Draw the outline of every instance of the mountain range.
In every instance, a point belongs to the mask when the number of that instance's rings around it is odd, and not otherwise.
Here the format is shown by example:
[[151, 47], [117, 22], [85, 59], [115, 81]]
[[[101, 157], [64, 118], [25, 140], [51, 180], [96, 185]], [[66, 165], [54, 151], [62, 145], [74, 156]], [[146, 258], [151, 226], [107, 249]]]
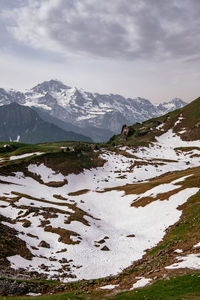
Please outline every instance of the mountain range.
[[51, 123], [47, 122], [40, 118], [37, 112], [30, 108], [25, 106], [20, 105], [14, 102], [7, 105], [0, 106], [0, 141], [13, 141], [31, 143], [37, 143], [59, 141], [67, 140], [74, 141], [81, 141], [92, 142], [91, 138], [69, 131], [65, 131], [57, 126]]
[[19, 104], [33, 108], [39, 113], [40, 117], [46, 121], [54, 124], [66, 131], [71, 131], [88, 136], [95, 142], [100, 142], [108, 140], [112, 135], [120, 132], [123, 124], [129, 125], [162, 115], [166, 113], [185, 106], [187, 103], [180, 99], [176, 98], [169, 102], [165, 102], [161, 104], [157, 105], [152, 104], [149, 100], [141, 98], [126, 98], [120, 95], [110, 94], [103, 94], [86, 92], [82, 89], [74, 88], [68, 86], [57, 80], [50, 80], [39, 84], [32, 88], [23, 92], [11, 90], [0, 89], [0, 105], [5, 105], [15, 102]]

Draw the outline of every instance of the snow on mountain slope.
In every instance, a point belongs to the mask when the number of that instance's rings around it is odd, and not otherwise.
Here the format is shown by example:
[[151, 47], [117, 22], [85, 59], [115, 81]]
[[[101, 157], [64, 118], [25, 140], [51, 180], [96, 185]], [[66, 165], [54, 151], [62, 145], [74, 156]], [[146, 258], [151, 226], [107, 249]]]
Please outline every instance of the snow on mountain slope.
[[168, 103], [164, 103], [157, 106], [152, 104], [149, 100], [141, 98], [133, 99], [111, 94], [107, 95], [102, 95], [98, 93], [93, 93], [87, 92], [81, 89], [72, 88], [56, 80], [49, 80], [51, 81], [46, 81], [23, 93], [13, 91], [6, 91], [0, 88], [0, 105], [7, 104], [11, 102], [17, 102], [24, 105], [39, 107], [45, 109], [50, 115], [66, 122], [70, 122], [81, 127], [94, 126], [99, 128], [108, 129], [115, 133], [119, 133], [123, 124], [129, 125], [134, 123], [143, 121], [160, 115], [181, 107], [185, 105], [186, 103], [179, 99], [175, 99]]
[[[72, 174], [65, 176], [42, 164], [27, 164], [26, 171], [12, 172], [8, 175], [0, 174], [0, 212], [6, 219], [2, 224], [17, 231], [19, 239], [25, 242], [27, 249], [33, 257], [28, 259], [25, 255], [16, 254], [7, 257], [11, 267], [17, 271], [22, 269], [26, 272], [36, 272], [41, 276], [69, 281], [73, 280], [98, 278], [117, 274], [137, 260], [141, 259], [148, 249], [155, 247], [164, 237], [168, 228], [174, 224], [181, 218], [182, 211], [179, 207], [200, 190], [197, 186], [185, 187], [184, 183], [192, 174], [185, 176], [180, 176], [175, 180], [171, 180], [165, 183], [159, 183], [155, 186], [145, 186], [144, 191], [126, 194], [122, 188], [127, 184], [136, 184], [139, 188], [143, 183], [147, 184], [149, 179], [171, 171], [183, 170], [200, 165], [200, 141], [194, 141], [186, 142], [170, 130], [161, 136], [149, 147], [141, 147], [133, 152], [128, 148], [119, 149], [116, 153], [101, 148], [101, 157], [107, 161], [104, 166], [96, 169], [86, 170], [78, 175]], [[137, 208], [137, 202], [149, 196], [153, 201]], [[176, 147], [183, 146], [192, 147], [189, 152], [176, 151]], [[51, 181], [63, 183], [57, 187], [50, 185]], [[159, 198], [162, 193], [169, 193], [166, 199]], [[121, 186], [122, 190], [116, 190]], [[154, 217], [159, 214], [159, 218]]]

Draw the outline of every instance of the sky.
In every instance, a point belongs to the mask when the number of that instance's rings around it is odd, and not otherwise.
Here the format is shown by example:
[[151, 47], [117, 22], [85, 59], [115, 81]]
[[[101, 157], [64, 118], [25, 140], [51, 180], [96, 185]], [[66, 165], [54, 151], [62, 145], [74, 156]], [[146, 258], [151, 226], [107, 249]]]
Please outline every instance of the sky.
[[93, 92], [120, 94], [126, 97], [144, 97], [155, 103], [167, 101], [177, 97], [186, 101], [190, 101], [200, 96], [200, 9], [200, 0], [63, 0], [0, 0], [0, 87], [6, 88], [23, 89], [30, 88], [46, 80], [57, 79], [70, 86], [74, 86]]

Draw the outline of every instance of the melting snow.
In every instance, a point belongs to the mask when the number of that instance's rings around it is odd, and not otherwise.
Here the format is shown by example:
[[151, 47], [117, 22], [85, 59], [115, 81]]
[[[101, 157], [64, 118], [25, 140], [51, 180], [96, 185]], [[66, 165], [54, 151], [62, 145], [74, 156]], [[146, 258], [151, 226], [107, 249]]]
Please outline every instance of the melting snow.
[[181, 262], [177, 263], [175, 263], [170, 266], [164, 267], [167, 269], [173, 269], [188, 268], [197, 270], [200, 269], [200, 254], [190, 254], [184, 257], [177, 257], [176, 259]]
[[28, 153], [20, 155], [14, 156], [9, 157], [10, 160], [15, 160], [19, 159], [24, 158], [35, 155], [40, 155], [44, 153], [40, 152], [35, 152], [33, 153]]
[[37, 293], [29, 293], [25, 295], [28, 295], [26, 296], [36, 297], [41, 295], [43, 294]]
[[196, 248], [200, 247], [200, 243], [196, 243], [198, 244], [194, 245], [194, 248]]
[[184, 119], [181, 114], [175, 123], [174, 126], [174, 127], [178, 125], [180, 123], [182, 123], [180, 122]]
[[[158, 137], [156, 136], [157, 142], [153, 143], [148, 147], [140, 147], [135, 153], [133, 149], [123, 148], [129, 153], [135, 155], [139, 158], [147, 160], [153, 160], [157, 159], [172, 160], [172, 162], [167, 162], [162, 166], [156, 168], [161, 170], [160, 173], [164, 173], [168, 171], [181, 170], [191, 167], [199, 166], [200, 161], [200, 157], [191, 157], [191, 154], [193, 154], [192, 150], [189, 156], [188, 153], [176, 150], [176, 148], [183, 147], [200, 147], [200, 140], [194, 141], [182, 141], [180, 136], [176, 135], [171, 129], [169, 131]], [[156, 172], [154, 169], [154, 176]]]
[[112, 285], [106, 285], [99, 288], [101, 289], [105, 289], [109, 290], [114, 289], [114, 288], [120, 286], [117, 284], [118, 285], [114, 285], [110, 284]]
[[173, 251], [176, 253], [180, 253], [178, 254], [183, 253], [183, 250], [181, 249], [177, 249]]
[[[177, 222], [180, 218], [182, 213], [179, 206], [186, 202], [190, 197], [198, 192], [199, 188], [188, 188], [175, 193], [167, 200], [156, 200], [143, 207], [135, 207], [130, 205], [135, 201], [145, 196], [157, 197], [159, 193], [167, 192], [177, 189], [188, 176], [183, 177], [166, 184], [159, 185], [141, 194], [126, 195], [123, 191], [113, 190], [101, 193], [99, 191], [107, 187], [112, 187], [147, 180], [173, 170], [182, 170], [199, 165], [200, 157], [191, 158], [185, 153], [175, 151], [175, 147], [192, 146], [200, 147], [200, 141], [190, 142], [184, 142], [170, 130], [168, 132], [157, 138], [157, 142], [146, 148], [141, 147], [136, 154], [130, 149], [125, 149], [138, 157], [127, 157], [106, 151], [101, 155], [107, 161], [103, 167], [85, 171], [78, 175], [72, 174], [65, 177], [42, 164], [38, 166], [33, 164], [28, 167], [29, 171], [40, 176], [44, 183], [68, 180], [62, 187], [50, 187], [37, 181], [30, 177], [25, 177], [23, 173], [18, 172], [12, 176], [0, 176], [0, 180], [11, 184], [1, 183], [0, 196], [12, 200], [17, 195], [12, 192], [23, 194], [20, 198], [14, 200], [14, 206], [0, 199], [0, 214], [13, 219], [14, 223], [4, 222], [4, 224], [17, 230], [19, 238], [25, 241], [28, 248], [34, 256], [32, 260], [28, 260], [18, 255], [12, 256], [8, 258], [13, 268], [17, 269], [23, 267], [28, 270], [46, 274], [50, 278], [59, 278], [64, 281], [86, 279], [92, 279], [117, 274], [143, 256], [147, 250], [157, 245], [164, 238], [166, 229]], [[59, 230], [66, 230], [69, 235], [70, 243], [66, 244], [60, 240]], [[47, 232], [44, 225], [47, 220], [44, 214], [47, 208], [49, 213], [53, 210], [54, 215], [48, 218], [48, 227], [53, 228], [55, 232]], [[84, 189], [89, 189], [87, 193], [80, 195], [69, 196], [70, 192], [75, 192]], [[140, 278], [133, 288], [140, 286], [151, 279]], [[25, 228], [19, 217], [30, 221], [30, 226]], [[11, 158], [16, 159], [36, 154], [42, 154], [37, 152]], [[39, 247], [41, 241], [48, 243], [50, 248]], [[74, 217], [78, 208], [82, 215], [82, 219]], [[159, 159], [172, 159], [173, 161], [163, 161]], [[188, 262], [187, 258], [178, 265]], [[197, 255], [193, 260], [200, 260]], [[44, 270], [43, 265], [49, 268]], [[132, 234], [133, 238], [127, 237]]]
[[149, 283], [150, 283], [152, 279], [148, 278], [141, 277], [137, 277], [137, 279], [139, 279], [134, 285], [133, 283], [133, 287], [129, 290], [137, 289], [135, 288], [140, 288], [145, 286]]
[[[31, 197], [39, 199], [28, 199], [24, 196], [15, 203], [15, 207], [0, 208], [0, 214], [16, 219], [18, 215], [21, 205], [31, 207], [31, 202], [34, 207], [40, 208], [40, 215], [38, 216], [33, 213], [29, 214], [27, 218], [31, 223], [30, 227], [24, 228], [22, 222], [18, 222], [15, 224], [5, 223], [6, 225], [14, 228], [19, 232], [24, 231], [25, 235], [19, 234], [19, 238], [26, 241], [28, 247], [35, 257], [31, 260], [26, 260], [18, 255], [8, 258], [13, 268], [17, 269], [23, 265], [27, 270], [37, 271], [40, 273], [46, 273], [50, 277], [61, 275], [58, 270], [64, 265], [59, 261], [65, 258], [72, 263], [69, 263], [72, 274], [76, 276], [76, 279], [89, 279], [102, 277], [117, 273], [129, 266], [132, 262], [141, 258], [147, 249], [154, 247], [165, 236], [165, 230], [179, 220], [181, 215], [181, 211], [177, 209], [180, 205], [186, 202], [188, 198], [197, 192], [199, 188], [189, 188], [175, 194], [168, 199], [163, 201], [157, 200], [143, 207], [136, 208], [130, 205], [139, 195], [124, 195], [124, 192], [118, 191], [112, 191], [101, 193], [95, 191], [91, 191], [86, 194], [75, 196], [71, 196], [69, 200], [62, 201], [54, 197], [55, 194], [66, 197], [67, 184], [62, 187], [56, 188], [43, 185], [33, 179], [28, 177], [24, 177], [22, 173], [17, 173], [16, 176], [0, 176], [1, 180], [13, 182], [13, 184], [1, 184], [1, 195], [7, 193], [11, 190], [20, 193], [27, 194]], [[56, 214], [56, 218], [49, 218], [49, 225], [55, 228], [62, 228], [66, 230], [76, 232], [78, 236], [73, 236], [71, 241], [79, 243], [74, 245], [67, 245], [59, 240], [59, 235], [55, 233], [47, 232], [41, 226], [41, 221], [45, 220], [42, 214], [42, 207], [53, 207], [64, 211]], [[81, 222], [75, 220], [68, 223], [68, 217], [74, 211], [66, 205], [73, 200], [77, 207], [91, 216], [84, 216], [84, 219], [88, 221], [90, 226], [85, 225]], [[38, 247], [39, 243], [43, 240], [50, 245], [49, 249]], [[49, 267], [49, 271], [44, 271], [42, 267], [43, 264]], [[34, 234], [37, 238], [32, 238], [27, 234]], [[127, 236], [133, 234], [135, 237], [131, 239]], [[102, 251], [105, 245], [108, 251]], [[59, 252], [66, 248], [68, 252]], [[50, 202], [42, 202], [45, 198]], [[104, 240], [102, 244], [97, 241]], [[155, 219], [155, 215], [160, 217]], [[37, 247], [34, 251], [32, 247]], [[51, 258], [55, 259], [52, 263]]]
[[32, 164], [28, 166], [28, 171], [38, 175], [40, 176], [44, 183], [48, 183], [52, 181], [62, 182], [63, 181], [67, 178], [60, 173], [57, 173], [55, 172], [51, 169], [47, 167], [43, 164], [38, 165], [34, 164]]

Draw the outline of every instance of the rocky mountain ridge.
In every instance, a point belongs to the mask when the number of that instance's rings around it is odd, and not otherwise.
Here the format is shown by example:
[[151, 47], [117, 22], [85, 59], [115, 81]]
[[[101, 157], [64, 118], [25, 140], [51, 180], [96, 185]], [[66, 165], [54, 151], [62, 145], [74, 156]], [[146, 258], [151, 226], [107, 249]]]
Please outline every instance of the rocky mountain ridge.
[[[126, 98], [120, 95], [92, 93], [84, 91], [85, 90], [70, 87], [57, 80], [49, 80], [37, 85], [31, 89], [23, 92], [0, 89], [0, 105], [8, 104], [12, 102], [16, 102], [23, 105], [36, 108], [44, 111], [53, 117], [83, 129], [86, 128], [90, 135], [90, 127], [97, 130], [99, 129], [108, 131], [104, 138], [104, 132], [100, 133], [103, 135], [96, 141], [107, 140], [110, 131], [110, 136], [114, 133], [119, 133], [123, 124], [129, 125], [162, 115], [168, 112], [184, 106], [186, 103], [180, 99], [174, 99], [170, 102], [166, 102], [158, 105], [154, 105], [148, 100], [139, 97], [135, 99], [130, 98]], [[95, 134], [90, 137], [95, 140]]]

